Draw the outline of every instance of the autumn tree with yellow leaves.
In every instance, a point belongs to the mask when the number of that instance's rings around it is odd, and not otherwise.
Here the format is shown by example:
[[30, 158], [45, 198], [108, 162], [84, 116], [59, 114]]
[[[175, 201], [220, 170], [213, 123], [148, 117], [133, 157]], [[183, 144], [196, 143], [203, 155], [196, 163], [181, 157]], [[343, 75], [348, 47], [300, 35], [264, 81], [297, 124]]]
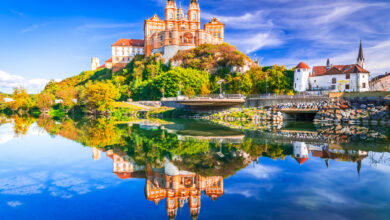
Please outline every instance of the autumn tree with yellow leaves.
[[94, 82], [96, 83], [86, 85], [85, 89], [82, 92], [82, 99], [85, 104], [90, 110], [100, 112], [105, 112], [111, 108], [115, 101], [119, 96], [120, 94], [118, 88], [114, 86], [111, 82]]
[[14, 88], [14, 90], [12, 96], [13, 101], [8, 104], [8, 106], [11, 110], [15, 111], [24, 110], [29, 110], [32, 106], [33, 108], [34, 103], [32, 99], [25, 89], [22, 87], [16, 87], [18, 88]]

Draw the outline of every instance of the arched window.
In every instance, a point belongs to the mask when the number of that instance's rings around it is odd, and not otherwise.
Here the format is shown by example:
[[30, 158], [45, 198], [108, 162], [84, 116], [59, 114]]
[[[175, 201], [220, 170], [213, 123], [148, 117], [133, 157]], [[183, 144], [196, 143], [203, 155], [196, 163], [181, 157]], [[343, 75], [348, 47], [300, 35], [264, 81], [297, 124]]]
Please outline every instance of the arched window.
[[196, 19], [196, 14], [192, 14], [192, 20], [195, 21]]

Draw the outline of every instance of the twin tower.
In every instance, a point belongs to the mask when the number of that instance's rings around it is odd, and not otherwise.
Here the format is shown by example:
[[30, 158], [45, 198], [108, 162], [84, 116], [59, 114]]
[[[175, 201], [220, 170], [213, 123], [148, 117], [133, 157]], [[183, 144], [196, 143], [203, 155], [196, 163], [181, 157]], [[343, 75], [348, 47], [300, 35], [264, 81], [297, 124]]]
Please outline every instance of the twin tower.
[[222, 44], [224, 41], [224, 35], [225, 25], [213, 17], [209, 22], [204, 25], [203, 30], [201, 26], [200, 7], [197, 0], [191, 0], [187, 14], [185, 14], [181, 6], [177, 7], [175, 0], [168, 0], [165, 9], [165, 20], [160, 19], [156, 14], [149, 19], [145, 20], [144, 27], [145, 53], [147, 56], [155, 53], [161, 53], [166, 60], [172, 57], [180, 50], [187, 50], [206, 43], [211, 44]]

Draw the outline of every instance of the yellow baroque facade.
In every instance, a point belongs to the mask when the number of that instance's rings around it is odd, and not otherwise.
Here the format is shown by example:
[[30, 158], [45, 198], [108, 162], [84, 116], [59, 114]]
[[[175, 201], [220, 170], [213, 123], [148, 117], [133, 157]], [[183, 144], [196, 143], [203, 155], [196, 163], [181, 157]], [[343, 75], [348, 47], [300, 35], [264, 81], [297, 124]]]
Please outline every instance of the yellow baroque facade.
[[165, 9], [165, 20], [163, 20], [156, 15], [155, 15], [149, 19], [145, 20], [144, 27], [145, 55], [148, 56], [155, 53], [159, 53], [163, 54], [165, 59], [168, 60], [176, 54], [179, 50], [185, 50], [193, 48], [205, 43], [212, 44], [222, 44], [224, 41], [224, 33], [225, 25], [213, 17], [211, 21], [204, 25], [203, 29], [201, 28], [200, 15], [200, 8], [197, 0], [191, 0], [187, 15], [181, 7], [178, 8], [174, 0], [168, 0]]

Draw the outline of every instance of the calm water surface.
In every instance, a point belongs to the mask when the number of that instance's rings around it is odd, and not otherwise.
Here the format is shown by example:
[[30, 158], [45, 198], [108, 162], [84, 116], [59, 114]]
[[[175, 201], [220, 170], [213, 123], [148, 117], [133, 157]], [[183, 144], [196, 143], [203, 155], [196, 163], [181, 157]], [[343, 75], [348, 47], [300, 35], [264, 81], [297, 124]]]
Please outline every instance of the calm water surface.
[[381, 127], [316, 127], [311, 124], [295, 124], [251, 130], [237, 130], [209, 122], [152, 120], [117, 123], [105, 120], [57, 121], [43, 118], [39, 119], [14, 117], [10, 118], [0, 117], [0, 219], [390, 219], [390, 156], [389, 129]]

